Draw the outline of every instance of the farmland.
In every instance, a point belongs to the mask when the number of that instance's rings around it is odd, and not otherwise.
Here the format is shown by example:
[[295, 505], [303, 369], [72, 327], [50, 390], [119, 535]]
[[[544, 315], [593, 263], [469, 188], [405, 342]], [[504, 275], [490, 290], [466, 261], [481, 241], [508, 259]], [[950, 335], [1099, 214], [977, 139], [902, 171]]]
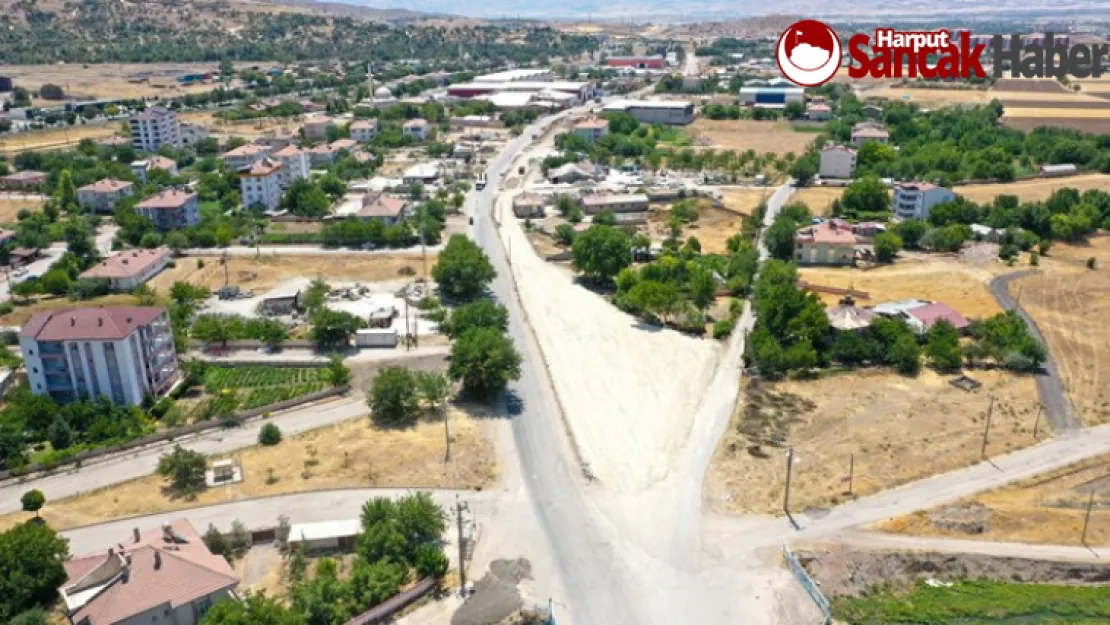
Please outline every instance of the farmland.
[[200, 421], [221, 417], [236, 411], [249, 410], [304, 396], [324, 389], [328, 386], [326, 370], [322, 368], [212, 367], [205, 372], [203, 383], [203, 394], [194, 389], [183, 396], [181, 403], [182, 411], [189, 421]]
[[787, 445], [796, 449], [791, 504], [796, 510], [833, 506], [851, 496], [847, 495], [849, 471], [854, 458], [853, 495], [862, 496], [926, 477], [979, 462], [983, 427], [992, 393], [996, 399], [989, 453], [1001, 453], [1032, 444], [1038, 402], [1033, 378], [1000, 371], [974, 371], [971, 375], [984, 385], [970, 394], [949, 384], [949, 378], [927, 370], [912, 378], [880, 370], [829, 373], [817, 379], [751, 383], [719, 445], [707, 478], [706, 495], [719, 509], [736, 513], [778, 513], [781, 509], [785, 473], [784, 452]]
[[117, 123], [92, 125], [80, 125], [62, 129], [54, 129], [24, 132], [8, 135], [0, 138], [0, 153], [12, 154], [32, 150], [42, 150], [57, 149], [76, 145], [84, 138], [101, 139], [118, 134], [121, 126]]
[[795, 132], [788, 122], [777, 121], [729, 120], [713, 120], [701, 117], [687, 128], [687, 133], [694, 137], [694, 145], [719, 150], [754, 150], [757, 154], [772, 153], [780, 155], [791, 153], [801, 155], [815, 136], [811, 133]]
[[1089, 174], [1061, 178], [1039, 179], [999, 184], [959, 185], [953, 187], [953, 191], [969, 200], [979, 203], [991, 203], [996, 196], [1004, 194], [1016, 195], [1023, 202], [1045, 201], [1055, 190], [1067, 187], [1074, 188], [1081, 192], [1090, 189], [1098, 189], [1110, 192], [1110, 175], [1098, 174]]
[[[121, 64], [102, 64], [6, 65], [0, 66], [0, 75], [11, 76], [16, 84], [36, 93], [43, 84], [57, 84], [64, 88], [67, 96], [88, 99], [123, 99], [157, 97], [171, 98], [191, 93], [205, 92], [215, 88], [214, 84], [200, 84], [183, 87], [177, 83], [176, 77], [186, 73], [211, 72], [216, 71], [216, 64], [191, 63]], [[34, 106], [53, 106], [59, 103], [36, 98]]]
[[964, 499], [949, 505], [882, 522], [875, 528], [890, 533], [966, 538], [972, 537], [966, 525], [951, 523], [952, 518], [976, 514], [981, 521], [972, 527], [975, 540], [1080, 545], [1086, 508], [1093, 494], [1093, 507], [1087, 534], [1088, 545], [1110, 545], [1110, 482], [1106, 470], [1110, 454], [1095, 457]]

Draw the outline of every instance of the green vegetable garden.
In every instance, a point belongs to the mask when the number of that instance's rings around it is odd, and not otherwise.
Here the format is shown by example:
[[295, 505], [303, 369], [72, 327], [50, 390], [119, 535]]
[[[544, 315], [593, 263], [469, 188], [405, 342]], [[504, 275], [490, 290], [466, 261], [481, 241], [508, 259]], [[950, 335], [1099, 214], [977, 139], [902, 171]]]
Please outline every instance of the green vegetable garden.
[[323, 390], [329, 386], [327, 368], [293, 368], [237, 367], [231, 368], [211, 367], [203, 374], [204, 389], [208, 397], [197, 403], [190, 413], [192, 420], [203, 420], [229, 415], [238, 410], [249, 410], [296, 398]]

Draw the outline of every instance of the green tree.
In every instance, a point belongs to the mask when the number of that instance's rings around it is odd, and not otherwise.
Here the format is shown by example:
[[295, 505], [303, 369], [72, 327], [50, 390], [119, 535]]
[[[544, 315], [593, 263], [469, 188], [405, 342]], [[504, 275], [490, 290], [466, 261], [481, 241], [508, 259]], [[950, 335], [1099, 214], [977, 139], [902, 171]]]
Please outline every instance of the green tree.
[[256, 593], [247, 590], [241, 601], [218, 601], [210, 608], [201, 621], [201, 625], [307, 625], [303, 615], [286, 607], [278, 600], [268, 597], [263, 593]]
[[55, 601], [57, 597], [57, 590], [68, 578], [63, 564], [69, 557], [68, 542], [43, 523], [22, 523], [0, 534], [0, 620], [5, 622], [23, 611]]
[[318, 349], [328, 351], [348, 347], [351, 338], [361, 326], [361, 319], [347, 312], [322, 308], [314, 313], [311, 318], [310, 338]]
[[299, 299], [299, 305], [305, 310], [311, 313], [323, 307], [326, 303], [326, 298], [330, 288], [327, 282], [320, 279], [314, 279]]
[[888, 211], [890, 206], [890, 199], [888, 189], [878, 176], [863, 176], [852, 183], [846, 188], [841, 200], [841, 206], [845, 214], [850, 216], [875, 214]]
[[21, 505], [23, 510], [29, 512], [34, 512], [37, 518], [39, 516], [39, 512], [45, 503], [45, 496], [40, 490], [34, 489], [24, 493], [21, 498]]
[[397, 502], [395, 518], [399, 528], [410, 546], [425, 545], [438, 545], [442, 535], [446, 529], [446, 517], [442, 509], [431, 497], [428, 492], [418, 492], [403, 497]]
[[448, 374], [452, 380], [461, 381], [464, 392], [478, 398], [490, 398], [504, 389], [509, 381], [519, 379], [521, 372], [521, 358], [510, 339], [493, 328], [474, 328], [458, 337], [452, 346]]
[[194, 323], [192, 329], [193, 336], [202, 341], [209, 343], [220, 343], [226, 348], [228, 341], [234, 338], [232, 327], [228, 317], [224, 315], [216, 314], [200, 315]]
[[445, 374], [437, 372], [417, 372], [417, 378], [421, 396], [437, 411], [442, 418], [447, 418], [443, 413], [451, 392], [450, 382]]
[[900, 236], [892, 232], [882, 232], [875, 236], [873, 242], [874, 251], [877, 258], [880, 262], [886, 263], [893, 262], [898, 253], [902, 248], [903, 241]]
[[58, 208], [66, 212], [77, 212], [79, 208], [76, 187], [73, 180], [72, 172], [68, 169], [63, 169], [60, 173], [56, 190], [54, 195], [54, 199]]
[[34, 608], [17, 615], [8, 622], [8, 625], [50, 625], [49, 617], [47, 612], [39, 608]]
[[479, 296], [496, 276], [496, 272], [484, 252], [477, 245], [460, 233], [451, 236], [441, 253], [432, 274], [439, 287], [440, 293], [446, 297], [461, 300], [471, 299]]
[[327, 373], [327, 378], [330, 384], [334, 387], [342, 387], [350, 384], [351, 374], [350, 370], [345, 364], [342, 355], [333, 352], [329, 357], [329, 363]]
[[383, 367], [373, 379], [367, 398], [373, 420], [378, 423], [391, 426], [408, 425], [415, 421], [418, 414], [420, 397], [417, 377], [407, 367]]
[[263, 322], [258, 325], [259, 332], [258, 339], [262, 341], [264, 345], [273, 350], [280, 348], [288, 337], [288, 329], [285, 324], [277, 320], [259, 320]]
[[711, 270], [697, 264], [689, 273], [688, 282], [688, 287], [690, 291], [691, 300], [698, 309], [704, 311], [714, 300], [717, 289], [717, 282]]
[[933, 367], [942, 372], [949, 372], [958, 370], [962, 364], [962, 358], [958, 332], [952, 324], [946, 320], [940, 319], [931, 326], [927, 333], [925, 353]]
[[74, 441], [74, 434], [72, 429], [61, 414], [58, 414], [50, 427], [49, 437], [52, 447], [56, 450], [62, 450], [71, 446]]
[[779, 215], [765, 233], [764, 238], [765, 244], [772, 257], [781, 260], [788, 260], [793, 257], [794, 239], [797, 228], [797, 223], [787, 216]]
[[508, 327], [508, 310], [499, 303], [490, 299], [482, 298], [467, 303], [454, 310], [441, 328], [443, 332], [452, 338], [457, 338], [469, 330], [478, 327], [486, 327], [493, 328], [500, 332], [505, 332]]
[[232, 547], [227, 539], [213, 524], [209, 524], [207, 529], [202, 538], [205, 545], [212, 554], [222, 556], [229, 562], [233, 561], [234, 557]]
[[915, 375], [920, 371], [921, 359], [921, 348], [915, 339], [911, 335], [907, 334], [899, 337], [890, 347], [888, 354], [888, 360], [897, 368], [900, 373], [907, 375]]
[[572, 249], [572, 263], [575, 269], [583, 273], [587, 279], [599, 282], [609, 282], [623, 269], [632, 263], [631, 247], [631, 239], [622, 231], [612, 227], [595, 225], [576, 237]]
[[279, 427], [273, 423], [265, 423], [259, 431], [258, 440], [259, 444], [266, 446], [271, 446], [279, 444], [282, 439], [282, 433]]
[[446, 573], [449, 567], [449, 562], [441, 547], [429, 544], [418, 545], [415, 551], [414, 560], [414, 566], [419, 577], [433, 577], [440, 580]]
[[556, 226], [554, 233], [554, 237], [557, 244], [565, 246], [573, 245], [577, 233], [572, 225], [563, 223]]
[[165, 245], [176, 254], [178, 254], [189, 247], [189, 240], [186, 234], [177, 230], [167, 233], [165, 240]]
[[927, 225], [924, 221], [915, 219], [910, 219], [900, 222], [897, 227], [896, 232], [902, 239], [906, 249], [916, 249], [919, 245], [927, 229]]
[[198, 492], [205, 487], [205, 472], [206, 464], [204, 454], [183, 448], [179, 445], [175, 445], [173, 451], [160, 457], [156, 471], [161, 476], [169, 480], [173, 488], [191, 498]]

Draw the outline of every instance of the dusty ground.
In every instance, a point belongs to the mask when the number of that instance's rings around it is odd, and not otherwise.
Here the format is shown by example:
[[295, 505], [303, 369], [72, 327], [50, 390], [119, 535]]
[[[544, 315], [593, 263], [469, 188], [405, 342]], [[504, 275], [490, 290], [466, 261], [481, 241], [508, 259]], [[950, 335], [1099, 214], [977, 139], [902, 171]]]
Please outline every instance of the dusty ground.
[[208, 127], [217, 134], [228, 136], [239, 136], [247, 138], [253, 138], [264, 134], [278, 132], [295, 132], [300, 125], [292, 119], [272, 118], [264, 118], [253, 120], [243, 120], [232, 122], [228, 122], [216, 117], [210, 112], [189, 112], [180, 117], [184, 121]]
[[[703, 199], [698, 202], [698, 220], [685, 226], [681, 235], [682, 241], [692, 236], [697, 238], [701, 245], [703, 253], [727, 253], [727, 239], [741, 231], [743, 217], [731, 211], [713, 207], [709, 201]], [[669, 209], [653, 211], [649, 212], [647, 228], [649, 237], [656, 243], [670, 236], [670, 231], [666, 224], [669, 216]]]
[[1110, 134], [1110, 118], [1050, 117], [1018, 117], [1004, 116], [1002, 122], [1007, 126], [1027, 132], [1042, 126], [1071, 128], [1085, 133], [1098, 134]]
[[[35, 92], [44, 84], [50, 83], [62, 86], [68, 96], [96, 99], [111, 98], [176, 97], [190, 93], [206, 92], [215, 88], [217, 84], [201, 84], [184, 87], [177, 85], [176, 76], [187, 73], [217, 71], [215, 63], [158, 63], [154, 64], [106, 64], [6, 65], [0, 66], [0, 75], [13, 76], [14, 83]], [[58, 103], [35, 98], [35, 106], [54, 105]], [[128, 82], [132, 78], [138, 78], [149, 77], [145, 82]]]
[[[868, 270], [828, 267], [804, 267], [799, 270], [799, 277], [810, 284], [840, 288], [850, 288], [867, 293], [870, 299], [857, 296], [858, 303], [863, 306], [871, 306], [889, 301], [912, 298], [940, 301], [945, 302], [968, 318], [983, 318], [1002, 311], [988, 290], [988, 282], [996, 274], [1014, 270], [1000, 263], [979, 267], [953, 258], [934, 255], [922, 255], [923, 261], [911, 256], [892, 265], [876, 267]], [[842, 296], [820, 293], [821, 300], [828, 306], [836, 305]]]
[[120, 133], [120, 126], [117, 122], [100, 125], [85, 125], [75, 126], [63, 129], [52, 129], [37, 131], [22, 132], [0, 138], [0, 153], [16, 153], [31, 150], [41, 150], [59, 148], [77, 144], [84, 138], [100, 139]]
[[847, 499], [848, 479], [853, 453], [855, 465], [853, 495], [862, 496], [978, 462], [991, 393], [996, 397], [988, 454], [998, 454], [1032, 444], [1037, 398], [1034, 379], [996, 371], [974, 371], [969, 374], [984, 385], [970, 394], [947, 383], [953, 376], [940, 376], [928, 369], [915, 378], [874, 370], [828, 375], [817, 380], [768, 382], [746, 388], [746, 401], [739, 406], [715, 456], [708, 475], [706, 493], [713, 506], [734, 513], [781, 513], [786, 468], [785, 449], [793, 445], [795, 456], [791, 501], [792, 510], [835, 505]]
[[31, 317], [40, 312], [46, 312], [78, 307], [94, 307], [116, 305], [132, 306], [137, 305], [136, 297], [126, 294], [104, 296], [81, 302], [72, 300], [66, 297], [59, 297], [47, 296], [28, 306], [18, 306], [9, 314], [0, 316], [0, 325], [9, 326], [20, 326], [27, 322]]
[[1081, 119], [1092, 118], [1103, 119], [1110, 118], [1110, 102], [1103, 101], [1105, 106], [1074, 108], [1053, 107], [1051, 102], [1042, 107], [1036, 106], [1006, 107], [1005, 116], [1010, 119], [1019, 118], [1068, 118]]
[[1002, 184], [959, 185], [952, 188], [954, 192], [978, 203], [990, 203], [999, 195], [1008, 194], [1017, 195], [1022, 202], [1044, 201], [1056, 190], [1063, 188], [1074, 188], [1081, 192], [1090, 189], [1110, 190], [1110, 175], [1098, 174], [1087, 174], [1078, 176], [1022, 181]]
[[[244, 481], [235, 484], [207, 489], [191, 501], [164, 493], [165, 479], [153, 475], [71, 498], [49, 503], [41, 515], [56, 529], [66, 529], [133, 515], [154, 513], [285, 493], [359, 486], [446, 488], [482, 488], [496, 480], [495, 452], [477, 419], [451, 408], [452, 462], [444, 465], [444, 428], [441, 420], [423, 421], [409, 429], [383, 429], [362, 418], [315, 430], [287, 439], [272, 447], [257, 446], [244, 449], [230, 456], [243, 467]], [[0, 516], [0, 528], [6, 528], [27, 518], [26, 512]]]
[[[263, 256], [259, 258], [247, 257], [230, 257], [228, 271], [230, 282], [246, 289], [253, 289], [257, 292], [267, 290], [287, 278], [299, 276], [337, 280], [382, 281], [404, 278], [400, 271], [406, 267], [419, 274], [423, 269], [421, 256], [355, 255], [340, 257], [334, 256]], [[195, 285], [204, 285], [214, 290], [223, 286], [225, 273], [219, 257], [178, 258], [175, 267], [165, 270], [148, 283], [160, 293], [167, 293], [175, 281], [186, 281]], [[436, 255], [431, 253], [427, 256], [429, 271], [435, 266]], [[204, 268], [197, 269], [197, 260], [203, 260]]]
[[41, 200], [19, 199], [0, 199], [0, 224], [8, 224], [16, 221], [18, 212], [22, 209], [26, 208], [33, 212], [38, 212], [45, 202]]
[[[948, 506], [886, 521], [877, 525], [875, 529], [893, 533], [1046, 544], [1080, 545], [1086, 508], [1093, 492], [1094, 500], [1087, 536], [1088, 545], [1110, 545], [1110, 454], [1093, 458], [962, 500]], [[969, 526], [952, 523], [949, 519], [977, 508], [981, 510], [982, 523]]]
[[[796, 133], [787, 122], [778, 121], [730, 120], [713, 120], [701, 117], [687, 128], [687, 133], [694, 137], [694, 145], [723, 150], [753, 150], [758, 154], [768, 153], [783, 154], [791, 152], [800, 156], [815, 136], [811, 133]], [[706, 139], [709, 143], [703, 143], [700, 138]]]
[[809, 207], [811, 214], [817, 216], [828, 216], [831, 211], [831, 203], [842, 196], [844, 191], [844, 187], [810, 187], [802, 188], [796, 191], [790, 196], [788, 203], [801, 202], [805, 203]]
[[771, 194], [774, 189], [729, 187], [721, 189], [722, 199], [723, 204], [727, 207], [738, 212], [749, 215], [753, 213], [760, 203], [766, 200]]
[[[1036, 322], [1048, 341], [1049, 348], [1056, 360], [1067, 393], [1079, 417], [1087, 424], [1110, 422], [1110, 395], [1101, 365], [1110, 361], [1110, 330], [1105, 321], [1110, 313], [1110, 277], [1106, 273], [1110, 265], [1110, 239], [1098, 236], [1085, 245], [1055, 245], [1041, 264], [1043, 273], [1023, 278], [1010, 285], [1011, 291]], [[1098, 270], [1086, 270], [1087, 258], [1098, 258]]]

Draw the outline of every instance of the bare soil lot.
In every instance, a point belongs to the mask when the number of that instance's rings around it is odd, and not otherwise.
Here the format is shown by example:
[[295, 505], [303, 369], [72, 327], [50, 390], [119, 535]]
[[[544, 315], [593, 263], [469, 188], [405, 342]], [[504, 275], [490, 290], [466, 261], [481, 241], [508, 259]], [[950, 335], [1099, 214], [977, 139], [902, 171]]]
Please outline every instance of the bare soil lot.
[[[1106, 273], [1110, 257], [1110, 239], [1098, 236], [1085, 245], [1055, 245], [1042, 263], [1042, 272], [1016, 281], [1010, 288], [1045, 336], [1050, 351], [1055, 358], [1067, 393], [1077, 414], [1085, 424], [1110, 423], [1110, 390], [1107, 377], [1102, 370], [1105, 363], [1110, 362], [1110, 327], [1106, 323], [1110, 310], [1110, 277]], [[1086, 269], [1087, 258], [1097, 258], [1098, 270]]]
[[[164, 492], [164, 478], [153, 475], [59, 501], [50, 502], [41, 514], [54, 529], [67, 529], [134, 515], [155, 513], [279, 494], [347, 487], [482, 488], [496, 480], [495, 452], [477, 420], [453, 407], [450, 412], [452, 443], [452, 462], [444, 464], [443, 421], [427, 420], [407, 429], [389, 429], [376, 426], [366, 417], [293, 436], [272, 447], [259, 446], [247, 448], [229, 456], [243, 467], [244, 480], [238, 483], [206, 489], [192, 501]], [[28, 518], [28, 513], [15, 513], [0, 517], [0, 528], [5, 529]]]
[[722, 198], [722, 203], [728, 208], [746, 215], [752, 215], [760, 203], [765, 201], [770, 195], [773, 189], [767, 188], [726, 188], [721, 190]]
[[[176, 77], [182, 74], [197, 72], [216, 72], [216, 63], [157, 63], [153, 64], [104, 64], [6, 65], [0, 66], [0, 75], [11, 76], [15, 84], [36, 92], [43, 84], [51, 83], [64, 87], [67, 96], [79, 96], [93, 99], [110, 98], [176, 97], [184, 94], [211, 91], [216, 84], [200, 84], [183, 87], [176, 82]], [[58, 102], [42, 101], [36, 98], [35, 106], [56, 105]], [[147, 79], [142, 82], [129, 82], [143, 78]]]
[[1049, 79], [1038, 80], [1036, 79], [998, 79], [990, 89], [994, 92], [1023, 92], [1046, 93], [1068, 93], [1067, 89], [1057, 81]]
[[[1093, 493], [1094, 501], [1087, 536], [1088, 545], [1110, 545], [1110, 476], [1107, 471], [1110, 455], [1103, 455], [964, 499], [950, 505], [886, 521], [877, 525], [876, 529], [892, 533], [1042, 544], [1080, 545], [1087, 504]], [[958, 520], [974, 514], [978, 522], [970, 524]]]
[[1005, 125], [1027, 132], [1039, 127], [1060, 127], [1069, 128], [1092, 134], [1110, 134], [1110, 118], [1082, 118], [1069, 116], [1051, 117], [1017, 117], [1006, 115], [1002, 120]]
[[1103, 109], [1110, 108], [1110, 101], [1104, 100], [1100, 102], [1069, 100], [1038, 101], [1030, 100], [1013, 99], [1003, 101], [1004, 106], [1009, 114], [1017, 114], [1010, 109], [1025, 108], [1062, 109]]
[[[682, 240], [692, 236], [697, 238], [704, 253], [727, 253], [727, 239], [740, 232], [744, 217], [734, 212], [715, 207], [707, 200], [698, 201], [698, 220], [685, 226], [681, 235]], [[670, 213], [668, 209], [650, 211], [648, 218], [648, 236], [655, 242], [661, 241], [670, 235], [670, 231], [666, 224]]]
[[[227, 260], [230, 282], [245, 289], [253, 289], [257, 292], [267, 290], [287, 278], [300, 276], [327, 279], [365, 281], [381, 281], [401, 279], [405, 277], [402, 271], [412, 271], [413, 276], [420, 275], [423, 266], [420, 256], [352, 254], [348, 256], [287, 256], [231, 257]], [[176, 266], [165, 270], [148, 283], [160, 293], [166, 293], [175, 281], [184, 281], [216, 290], [224, 284], [224, 268], [219, 257], [184, 257], [176, 260]], [[436, 254], [428, 254], [429, 272], [435, 264]], [[203, 261], [203, 268], [198, 268], [198, 261]]]
[[1047, 102], [1033, 106], [1007, 107], [1005, 111], [1005, 117], [1009, 119], [1020, 119], [1027, 118], [1046, 119], [1068, 118], [1077, 120], [1098, 119], [1110, 118], [1110, 101], [1104, 101], [1106, 105], [1100, 106], [1087, 106], [1079, 108], [1057, 107], [1057, 102]]
[[0, 198], [0, 224], [8, 224], [17, 221], [18, 212], [23, 209], [27, 209], [33, 212], [39, 212], [45, 202], [43, 200], [31, 199], [8, 199]]
[[954, 187], [952, 191], [978, 203], [991, 203], [996, 196], [1006, 194], [1017, 195], [1022, 202], [1044, 201], [1056, 190], [1062, 188], [1075, 188], [1081, 192], [1090, 189], [1110, 190], [1110, 175], [1097, 174], [1023, 181], [1003, 184], [959, 185]]
[[53, 129], [18, 133], [0, 138], [0, 152], [12, 154], [32, 150], [41, 150], [58, 149], [77, 144], [84, 138], [100, 139], [112, 136], [120, 133], [120, 125], [116, 123], [94, 125], [80, 125], [62, 129]]
[[795, 132], [787, 122], [777, 121], [733, 120], [713, 120], [699, 117], [686, 131], [694, 137], [695, 145], [722, 150], [753, 150], [758, 154], [768, 153], [785, 154], [789, 152], [800, 155], [814, 138], [814, 134]]
[[971, 375], [984, 385], [970, 394], [947, 383], [952, 378], [926, 370], [913, 379], [877, 369], [827, 375], [812, 381], [753, 382], [748, 388], [717, 451], [707, 479], [707, 495], [714, 505], [728, 512], [780, 513], [785, 481], [785, 449], [791, 446], [796, 450], [791, 500], [794, 511], [836, 505], [847, 498], [849, 472], [854, 453], [853, 495], [858, 497], [978, 462], [985, 420], [992, 393], [996, 399], [988, 452], [998, 454], [1032, 444], [1037, 398], [1034, 379], [999, 371], [974, 371]]
[[816, 216], [828, 216], [831, 211], [831, 205], [833, 201], [840, 198], [843, 194], [845, 188], [839, 187], [825, 187], [811, 187], [801, 188], [791, 195], [788, 201], [789, 203], [802, 202], [808, 206], [812, 214]]
[[189, 112], [182, 115], [183, 121], [208, 127], [214, 133], [227, 136], [239, 136], [247, 138], [254, 138], [265, 134], [277, 132], [295, 132], [299, 125], [295, 120], [283, 118], [263, 118], [252, 120], [243, 120], [228, 122], [216, 117], [210, 112]]

